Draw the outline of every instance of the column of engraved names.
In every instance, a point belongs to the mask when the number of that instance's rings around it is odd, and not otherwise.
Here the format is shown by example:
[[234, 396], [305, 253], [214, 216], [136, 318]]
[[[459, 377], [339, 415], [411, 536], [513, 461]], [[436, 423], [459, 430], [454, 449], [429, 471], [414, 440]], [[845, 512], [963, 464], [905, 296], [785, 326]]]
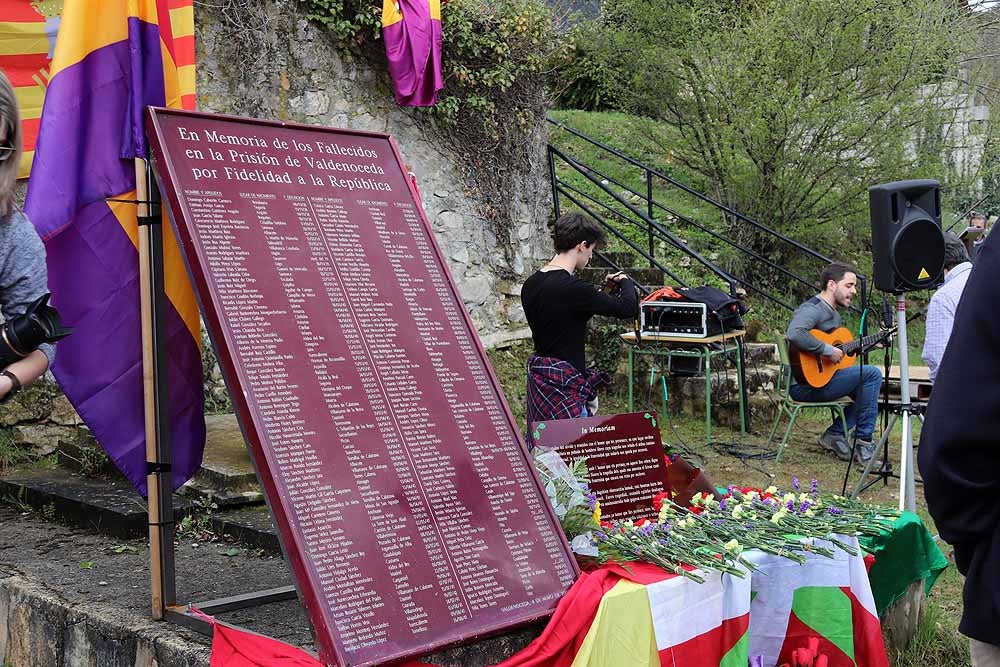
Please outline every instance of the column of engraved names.
[[[550, 530], [544, 508], [534, 494], [523, 494], [518, 490], [535, 484], [522, 460], [519, 445], [513, 437], [500, 406], [493, 403], [495, 393], [480, 356], [468, 337], [455, 339], [458, 350], [432, 357], [439, 379], [453, 398], [458, 398], [453, 385], [458, 377], [474, 383], [475, 391], [463, 390], [454, 412], [456, 419], [465, 431], [473, 431], [471, 420], [485, 412], [492, 427], [493, 441], [468, 439], [466, 444], [486, 491], [498, 507], [497, 520], [526, 593], [532, 595], [535, 582], [546, 576], [539, 560], [541, 547], [555, 567], [561, 584], [570, 585], [574, 575], [562, 556], [562, 546], [557, 536]], [[412, 205], [398, 203], [407, 227], [415, 241], [417, 253], [426, 266], [435, 268], [430, 271], [428, 288], [437, 293], [444, 310], [447, 327], [439, 321], [432, 326], [460, 332], [466, 325], [443, 274], [439, 269], [423, 227]], [[527, 506], [530, 517], [518, 516], [522, 506]], [[534, 528], [534, 532], [525, 527], [527, 520]]]
[[[375, 578], [361, 570], [367, 555], [349, 536], [346, 526], [350, 516], [356, 514], [361, 504], [353, 484], [345, 486], [323, 475], [321, 458], [330, 455], [329, 424], [310, 422], [303, 433], [294, 425], [301, 414], [289, 415], [293, 425], [288, 440], [305, 452], [293, 452], [289, 470], [282, 470], [310, 561], [315, 568], [320, 587], [325, 591], [336, 589], [336, 599], [341, 608], [350, 610], [348, 623], [340, 630], [346, 647], [361, 648], [386, 641], [387, 627], [373, 622], [385, 604], [374, 585]], [[338, 413], [359, 411], [358, 404], [344, 400], [340, 405], [331, 405], [331, 394], [339, 398], [343, 391], [330, 385], [340, 376], [330, 369], [343, 362], [331, 345], [333, 336], [315, 326], [307, 307], [318, 302], [316, 276], [322, 269], [322, 263], [312, 256], [308, 235], [312, 225], [303, 225], [303, 216], [308, 224], [310, 216], [303, 196], [285, 195], [277, 206], [269, 208], [269, 198], [255, 198], [254, 208], [291, 315], [288, 321], [304, 347], [305, 358], [297, 365], [301, 382], [313, 390], [310, 380], [315, 379], [331, 419]], [[313, 369], [313, 378], [301, 373], [304, 363]], [[287, 211], [291, 214], [270, 214], [274, 209]], [[304, 454], [308, 465], [303, 467], [299, 460]], [[308, 398], [315, 401], [315, 393]]]
[[[390, 339], [388, 349], [373, 349], [391, 361], [378, 367], [391, 402], [402, 410], [399, 419], [408, 452], [413, 460], [418, 479], [430, 504], [435, 522], [444, 541], [448, 557], [458, 575], [464, 600], [472, 611], [494, 606], [497, 600], [511, 594], [497, 582], [497, 570], [486, 538], [487, 528], [481, 521], [482, 512], [476, 513], [462, 499], [472, 496], [475, 502], [488, 502], [488, 497], [468, 489], [460, 491], [456, 483], [459, 478], [452, 451], [454, 444], [443, 439], [452, 424], [439, 422], [442, 405], [435, 394], [432, 399], [419, 391], [418, 376], [425, 377], [417, 361], [400, 354], [392, 358], [395, 342]], [[414, 256], [411, 236], [406, 226], [400, 224], [398, 212], [385, 201], [366, 200], [357, 203], [365, 206], [390, 264], [402, 301], [395, 310], [395, 317], [412, 324], [409, 343], [433, 354], [435, 341], [442, 340], [441, 331], [429, 331], [425, 326], [435, 308], [417, 303], [426, 269]], [[451, 423], [451, 410], [442, 412]]]
[[[309, 200], [310, 210], [315, 219], [316, 242], [326, 255], [331, 267], [330, 278], [338, 295], [333, 304], [342, 328], [351, 333], [348, 351], [358, 369], [359, 380], [369, 403], [364, 429], [352, 428], [343, 444], [353, 457], [352, 466], [371, 524], [378, 527], [377, 542], [409, 628], [416, 635], [428, 630], [432, 612], [417, 601], [419, 597], [431, 598], [438, 583], [433, 574], [422, 575], [408, 566], [441, 550], [430, 531], [430, 518], [419, 496], [419, 490], [410, 464], [402, 450], [402, 442], [376, 373], [371, 346], [373, 337], [382, 337], [383, 331], [371, 328], [363, 313], [374, 305], [371, 270], [365, 258], [358, 226], [349, 219], [340, 199], [315, 197]], [[373, 432], [385, 447], [381, 450], [361, 446], [361, 440], [371, 441]], [[393, 492], [396, 485], [402, 488], [409, 511], [402, 507]], [[373, 483], [373, 478], [380, 477], [394, 481], [384, 488]], [[414, 544], [419, 534], [422, 545]], [[369, 293], [359, 297], [358, 292], [363, 290]]]

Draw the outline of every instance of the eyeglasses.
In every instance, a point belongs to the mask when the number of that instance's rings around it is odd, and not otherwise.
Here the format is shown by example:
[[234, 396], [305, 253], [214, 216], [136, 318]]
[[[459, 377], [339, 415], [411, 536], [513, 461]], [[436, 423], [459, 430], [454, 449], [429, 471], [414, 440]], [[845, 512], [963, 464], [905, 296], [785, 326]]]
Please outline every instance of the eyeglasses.
[[15, 151], [14, 147], [5, 143], [0, 146], [0, 163], [4, 162], [8, 159], [13, 155]]

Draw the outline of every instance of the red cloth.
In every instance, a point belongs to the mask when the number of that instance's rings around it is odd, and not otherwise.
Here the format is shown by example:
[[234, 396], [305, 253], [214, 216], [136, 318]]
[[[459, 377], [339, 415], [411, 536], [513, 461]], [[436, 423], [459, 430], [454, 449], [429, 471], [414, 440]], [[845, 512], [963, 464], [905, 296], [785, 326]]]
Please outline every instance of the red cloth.
[[231, 627], [215, 621], [210, 662], [210, 667], [323, 667], [323, 664], [301, 649], [275, 639]]
[[596, 615], [601, 598], [620, 580], [620, 576], [607, 567], [591, 572], [584, 572], [559, 602], [554, 613], [542, 634], [524, 649], [495, 667], [570, 667]]
[[[671, 576], [659, 568], [644, 563], [631, 563], [627, 570], [617, 565], [603, 566], [596, 571], [583, 573], [562, 598], [542, 634], [524, 649], [495, 667], [570, 667], [596, 615], [600, 600], [622, 577], [641, 583], [651, 583]], [[213, 620], [214, 630], [210, 667], [323, 667], [321, 663], [300, 649], [280, 641], [231, 627]], [[434, 667], [427, 663], [411, 661], [400, 667]]]

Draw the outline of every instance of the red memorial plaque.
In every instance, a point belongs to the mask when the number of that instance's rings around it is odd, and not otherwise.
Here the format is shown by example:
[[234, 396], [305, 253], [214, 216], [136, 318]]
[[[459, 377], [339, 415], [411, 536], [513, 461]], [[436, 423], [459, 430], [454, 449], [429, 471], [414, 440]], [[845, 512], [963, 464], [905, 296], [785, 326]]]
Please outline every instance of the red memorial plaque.
[[656, 425], [656, 413], [645, 412], [535, 422], [531, 426], [536, 446], [556, 449], [567, 463], [583, 458], [588, 462], [589, 486], [600, 502], [602, 519], [621, 520], [648, 518], [653, 514], [652, 497], [667, 490], [667, 470], [659, 429]]
[[387, 135], [150, 108], [147, 123], [158, 178], [261, 481], [299, 589], [313, 623], [322, 660], [343, 665], [374, 665], [413, 656], [547, 616], [576, 577], [577, 568], [440, 252], [392, 138]]

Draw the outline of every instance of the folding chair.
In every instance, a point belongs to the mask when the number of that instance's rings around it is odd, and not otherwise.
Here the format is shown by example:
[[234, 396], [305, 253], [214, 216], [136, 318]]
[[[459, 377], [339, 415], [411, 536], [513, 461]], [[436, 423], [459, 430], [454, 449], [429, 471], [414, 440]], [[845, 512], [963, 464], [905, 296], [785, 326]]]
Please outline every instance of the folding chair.
[[786, 445], [795, 422], [801, 410], [812, 408], [827, 408], [837, 413], [843, 426], [845, 437], [848, 433], [846, 417], [844, 411], [844, 407], [850, 404], [850, 399], [846, 397], [835, 401], [821, 402], [802, 402], [794, 400], [789, 393], [789, 389], [791, 382], [791, 370], [789, 352], [787, 342], [783, 335], [778, 335], [774, 338], [778, 348], [780, 362], [779, 375], [776, 385], [779, 400], [777, 414], [767, 442], [768, 448], [773, 440], [782, 417], [787, 415], [790, 419], [783, 438], [777, 451], [775, 463], [779, 462]]

